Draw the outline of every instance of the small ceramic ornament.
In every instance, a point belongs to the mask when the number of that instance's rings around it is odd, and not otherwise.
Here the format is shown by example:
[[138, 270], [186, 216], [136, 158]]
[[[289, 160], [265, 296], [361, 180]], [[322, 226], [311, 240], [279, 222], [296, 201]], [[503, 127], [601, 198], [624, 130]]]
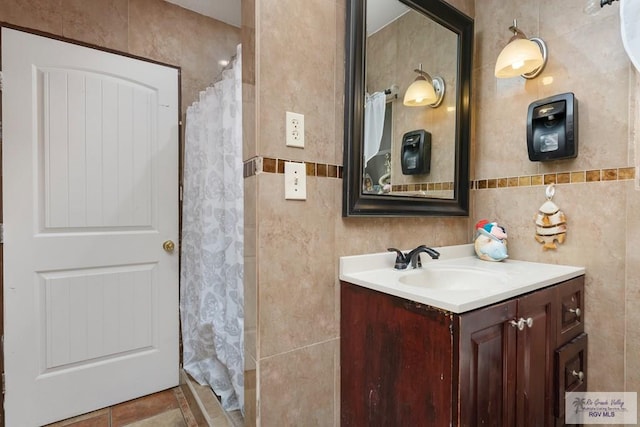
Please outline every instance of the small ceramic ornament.
[[543, 250], [553, 249], [557, 248], [556, 242], [562, 244], [566, 237], [566, 216], [552, 200], [555, 193], [554, 184], [547, 186], [546, 193], [547, 201], [539, 208], [539, 212], [535, 217], [536, 231], [535, 238], [539, 243], [543, 244]]
[[508, 257], [507, 250], [507, 234], [504, 228], [500, 226], [495, 222], [490, 222], [485, 219], [476, 222], [476, 235], [474, 241], [475, 252], [480, 259], [488, 261], [502, 261]]

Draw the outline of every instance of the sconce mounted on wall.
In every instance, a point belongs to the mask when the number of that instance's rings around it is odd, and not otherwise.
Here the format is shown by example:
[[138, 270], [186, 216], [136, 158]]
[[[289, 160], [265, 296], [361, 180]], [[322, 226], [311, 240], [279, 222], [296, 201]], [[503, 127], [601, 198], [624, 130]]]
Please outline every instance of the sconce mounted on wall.
[[528, 38], [517, 26], [517, 22], [514, 18], [513, 26], [508, 27], [514, 34], [505, 48], [503, 49], [498, 57], [495, 68], [495, 76], [499, 78], [508, 78], [515, 77], [519, 75], [527, 79], [532, 79], [539, 75], [544, 68], [547, 62], [547, 47], [544, 41], [539, 38]]
[[445, 83], [442, 77], [437, 76], [433, 78], [426, 72], [422, 68], [422, 64], [420, 64], [418, 69], [413, 70], [419, 75], [409, 87], [405, 93], [403, 104], [406, 106], [414, 107], [427, 105], [433, 108], [437, 107], [442, 103], [445, 92]]

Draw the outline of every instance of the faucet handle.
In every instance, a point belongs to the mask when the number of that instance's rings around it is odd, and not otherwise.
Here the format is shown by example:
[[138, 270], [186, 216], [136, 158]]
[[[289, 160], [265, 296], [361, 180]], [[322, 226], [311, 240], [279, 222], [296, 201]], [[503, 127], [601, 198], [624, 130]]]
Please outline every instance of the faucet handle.
[[388, 248], [387, 250], [391, 252], [396, 252], [396, 258], [394, 268], [395, 269], [401, 270], [402, 269], [406, 269], [408, 265], [408, 261], [406, 258], [405, 254], [402, 253], [399, 249], [393, 248]]

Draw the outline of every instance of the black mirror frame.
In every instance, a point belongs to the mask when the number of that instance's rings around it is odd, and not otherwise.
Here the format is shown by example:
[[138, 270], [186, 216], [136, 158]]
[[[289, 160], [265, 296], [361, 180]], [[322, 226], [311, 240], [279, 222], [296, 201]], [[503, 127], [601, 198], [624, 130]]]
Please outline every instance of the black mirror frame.
[[400, 217], [423, 216], [469, 216], [469, 175], [471, 132], [471, 114], [470, 110], [474, 25], [472, 19], [442, 0], [399, 0], [412, 8], [420, 12], [457, 34], [458, 38], [458, 84], [455, 141], [456, 146], [454, 195], [453, 199], [422, 198], [405, 196], [369, 195], [362, 193], [363, 148], [364, 120], [365, 50], [366, 30], [365, 26], [366, 8], [366, 0], [348, 0], [347, 11], [345, 86], [345, 118], [343, 174], [343, 217], [360, 216], [393, 216]]

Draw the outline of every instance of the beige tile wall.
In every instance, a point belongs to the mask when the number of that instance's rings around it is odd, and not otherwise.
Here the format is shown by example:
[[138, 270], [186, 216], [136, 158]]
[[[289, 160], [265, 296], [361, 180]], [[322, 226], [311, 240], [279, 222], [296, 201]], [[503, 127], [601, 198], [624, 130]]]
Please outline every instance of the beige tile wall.
[[[640, 251], [638, 247], [640, 240], [640, 221], [635, 213], [640, 212], [640, 197], [638, 197], [638, 186], [628, 189], [626, 225], [625, 229], [627, 234], [626, 245], [626, 260], [625, 319], [625, 390], [640, 392], [640, 343], [640, 292]], [[640, 149], [640, 95], [640, 73], [636, 72], [632, 78], [633, 82], [629, 87], [636, 95], [630, 109], [630, 138], [633, 142], [629, 145], [638, 153]], [[635, 158], [636, 166], [640, 165], [640, 156], [636, 154]]]
[[[634, 156], [635, 145], [633, 112], [640, 92], [635, 84], [635, 74], [623, 49], [619, 33], [618, 5], [608, 6], [595, 16], [583, 14], [584, 1], [574, 0], [564, 2], [544, 1], [539, 2], [484, 0], [482, 8], [476, 8], [476, 32], [477, 36], [475, 74], [476, 111], [475, 174], [478, 184], [491, 183], [493, 178], [526, 176], [537, 177], [550, 175], [562, 178], [568, 184], [557, 184], [554, 201], [565, 213], [568, 219], [567, 241], [556, 250], [544, 252], [534, 238], [533, 216], [545, 199], [544, 185], [529, 187], [481, 189], [474, 192], [473, 218], [487, 217], [497, 220], [508, 228], [510, 255], [515, 258], [545, 262], [584, 265], [586, 269], [586, 327], [589, 334], [589, 386], [590, 390], [636, 391], [640, 389], [637, 372], [640, 341], [633, 323], [640, 303], [636, 268], [639, 221], [634, 209], [640, 202]], [[529, 103], [540, 98], [569, 91], [574, 92], [579, 101], [579, 156], [575, 159], [545, 163], [529, 162], [526, 147], [526, 111]], [[522, 78], [499, 80], [492, 76], [496, 56], [509, 37], [508, 27], [514, 17], [528, 36], [539, 36], [547, 42], [550, 54], [549, 64], [540, 77], [527, 81]], [[601, 86], [593, 81], [607, 82]]]
[[[409, 247], [422, 243], [444, 245], [469, 242], [471, 225], [484, 216], [507, 225], [512, 257], [542, 262], [584, 265], [587, 269], [587, 329], [590, 335], [590, 389], [639, 391], [640, 339], [638, 332], [640, 288], [637, 246], [640, 242], [640, 203], [634, 159], [640, 87], [622, 49], [618, 33], [617, 5], [609, 6], [596, 16], [583, 15], [584, 1], [516, 1], [484, 0], [478, 9], [472, 0], [450, 2], [477, 20], [474, 83], [474, 113], [472, 174], [477, 189], [472, 191], [472, 215], [468, 218], [341, 218], [341, 179], [309, 177], [307, 201], [283, 201], [282, 174], [257, 174], [257, 269], [255, 287], [257, 295], [257, 404], [263, 426], [279, 425], [281, 419], [288, 425], [339, 425], [339, 299], [337, 289], [337, 261], [339, 256], [381, 250], [390, 245]], [[314, 0], [303, 10], [295, 0], [256, 0], [255, 142], [247, 155], [342, 165], [343, 59], [345, 0]], [[524, 130], [527, 105], [535, 99], [573, 90], [580, 102], [580, 153], [577, 159], [548, 163], [535, 163], [528, 161]], [[546, 39], [551, 57], [545, 73], [537, 80], [496, 80], [493, 75], [494, 60], [510, 36], [508, 28], [515, 16], [526, 33]], [[533, 217], [544, 200], [546, 178], [559, 182], [554, 200], [568, 216], [568, 238], [556, 251], [543, 251], [533, 238]], [[284, 146], [284, 111], [305, 113], [307, 148], [301, 151]], [[603, 180], [615, 170], [614, 180]]]
[[[28, 28], [135, 55], [181, 67], [182, 91], [182, 111], [198, 97], [198, 92], [211, 83], [221, 70], [218, 60], [229, 59], [235, 52], [235, 47], [240, 41], [240, 32], [237, 28], [179, 7], [161, 0], [5, 0], [0, 1], [0, 21], [10, 24]], [[214, 40], [210, 43], [203, 43], [202, 40]]]
[[[257, 424], [264, 426], [296, 425], [339, 426], [339, 331], [338, 258], [343, 255], [385, 250], [389, 245], [408, 247], [420, 244], [443, 245], [468, 242], [467, 218], [342, 218], [342, 180], [338, 178], [311, 176], [307, 178], [307, 201], [284, 201], [283, 175], [276, 173], [259, 173], [256, 177], [256, 234], [257, 238], [255, 283], [245, 283], [245, 290], [256, 292], [257, 327], [256, 342]], [[292, 0], [254, 0], [255, 19], [248, 17], [248, 26], [255, 26], [255, 84], [249, 88], [256, 96], [250, 115], [255, 118], [255, 135], [245, 139], [245, 161], [255, 156], [341, 166], [343, 141], [345, 0], [314, 0], [303, 2]], [[306, 146], [303, 150], [287, 147], [284, 143], [284, 119], [286, 111], [304, 113]], [[467, 8], [472, 11], [473, 1], [466, 1]]]
[[[470, 238], [469, 224], [482, 217], [494, 218], [508, 227], [512, 257], [554, 263], [582, 264], [587, 267], [587, 328], [590, 335], [590, 389], [639, 391], [640, 385], [640, 337], [637, 326], [640, 312], [640, 273], [637, 247], [640, 242], [640, 199], [635, 180], [558, 184], [555, 201], [568, 216], [568, 240], [554, 252], [543, 252], [533, 238], [531, 219], [544, 199], [544, 186], [474, 189], [472, 218], [347, 218], [341, 218], [341, 179], [310, 176], [307, 202], [284, 201], [282, 175], [265, 173], [247, 179], [248, 274], [251, 293], [247, 293], [246, 318], [254, 333], [248, 359], [257, 370], [248, 390], [248, 421], [260, 417], [261, 425], [339, 425], [339, 300], [337, 290], [337, 259], [342, 255], [384, 250], [387, 246], [443, 245], [465, 243]], [[634, 159], [640, 85], [621, 48], [615, 4], [593, 18], [582, 14], [583, 1], [506, 2], [487, 0], [476, 10], [472, 0], [451, 2], [476, 19], [475, 103], [483, 107], [475, 110], [475, 180], [635, 166]], [[303, 3], [292, 0], [244, 0], [243, 5], [243, 29], [244, 53], [255, 60], [245, 75], [245, 159], [260, 156], [336, 165], [342, 165], [345, 0], [313, 0]], [[231, 28], [158, 0], [79, 1], [75, 0], [7, 0], [0, 2], [0, 20], [85, 41], [182, 66], [183, 107], [189, 104], [217, 71], [216, 59], [232, 55], [239, 35]], [[547, 164], [530, 163], [525, 153], [523, 111], [536, 98], [573, 90], [580, 101], [580, 154], [578, 159]], [[493, 61], [509, 35], [507, 28], [516, 16], [525, 32], [545, 38], [552, 54], [545, 76], [554, 78], [551, 85], [517, 79], [498, 81], [493, 78]], [[307, 148], [300, 150], [284, 146], [284, 111], [305, 113]]]

